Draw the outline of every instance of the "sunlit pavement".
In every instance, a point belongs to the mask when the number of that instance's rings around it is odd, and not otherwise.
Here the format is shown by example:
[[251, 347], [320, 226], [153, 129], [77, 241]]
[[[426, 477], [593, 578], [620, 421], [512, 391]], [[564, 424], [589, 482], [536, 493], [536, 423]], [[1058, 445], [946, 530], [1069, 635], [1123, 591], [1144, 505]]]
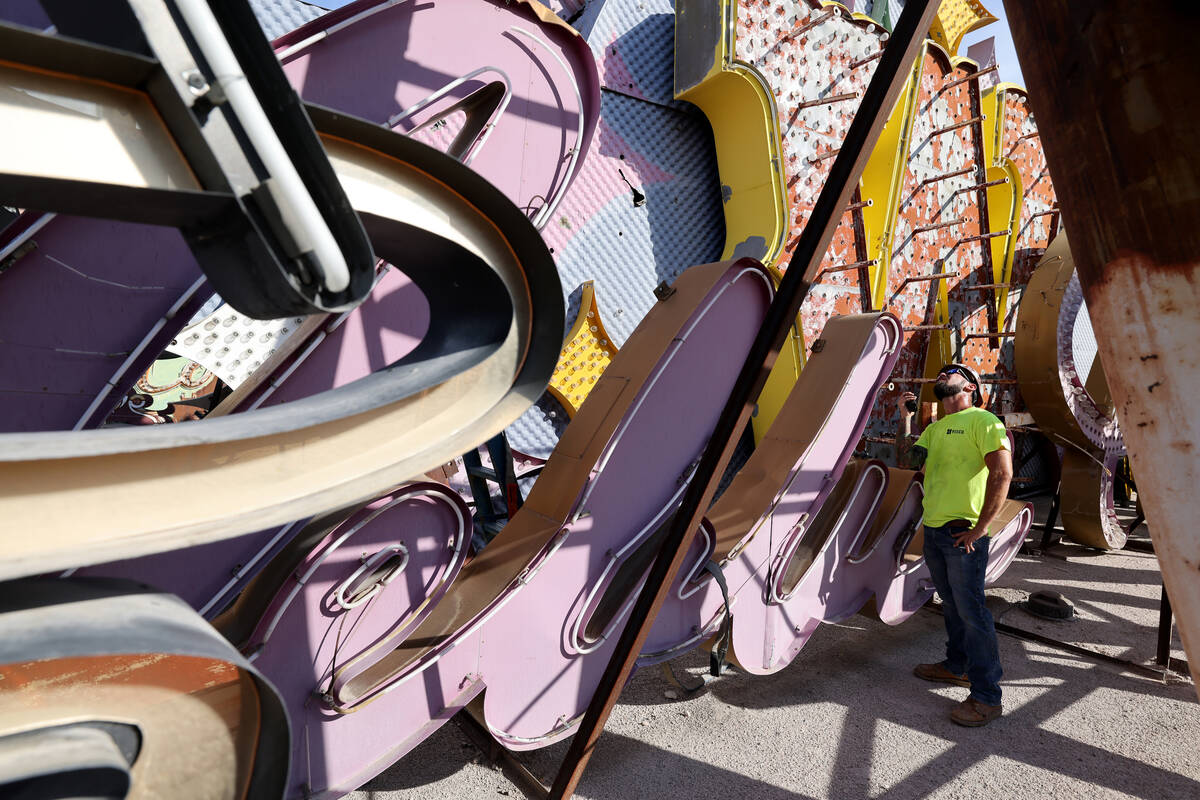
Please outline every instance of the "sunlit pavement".
[[[968, 690], [922, 682], [911, 675], [912, 664], [940, 659], [944, 639], [941, 617], [926, 609], [896, 628], [862, 617], [822, 627], [791, 666], [770, 677], [729, 674], [692, 699], [669, 699], [670, 686], [657, 669], [640, 672], [623, 693], [576, 796], [601, 800], [644, 797], [863, 798], [1185, 798], [1200, 797], [1200, 704], [1190, 680], [1178, 676], [1164, 683], [1088, 658], [1009, 636], [1001, 636], [1005, 716], [983, 729], [964, 729], [951, 723], [947, 714]], [[1100, 553], [1068, 543], [1054, 546], [1045, 557], [1021, 555], [989, 594], [989, 606], [1003, 623], [1142, 664], [1151, 663], [1155, 654], [1161, 585], [1154, 555], [1138, 552]], [[357, 798], [441, 798], [521, 796], [521, 790], [485, 760], [453, 722], [353, 796]], [[1065, 622], [1040, 621], [1016, 605], [1030, 592], [1047, 587], [1063, 592], [1077, 606], [1076, 619]], [[522, 756], [535, 773], [549, 781], [566, 750], [565, 743]], [[707, 654], [695, 652], [675, 663], [678, 671], [699, 675], [707, 666]], [[1173, 656], [1184, 657], [1176, 635]], [[1046, 502], [1039, 502], [1039, 522], [1044, 519]]]

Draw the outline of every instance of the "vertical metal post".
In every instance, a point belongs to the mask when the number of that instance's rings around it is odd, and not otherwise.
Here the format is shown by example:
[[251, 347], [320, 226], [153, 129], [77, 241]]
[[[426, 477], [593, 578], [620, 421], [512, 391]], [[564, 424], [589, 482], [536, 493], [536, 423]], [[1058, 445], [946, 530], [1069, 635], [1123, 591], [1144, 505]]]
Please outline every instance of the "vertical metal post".
[[1052, 543], [1053, 531], [1056, 525], [1061, 505], [1061, 484], [1056, 491], [1050, 508], [1048, 514], [1047, 520], [1044, 526], [1040, 547], [1041, 551], [1044, 553]]
[[563, 800], [572, 796], [619, 694], [631, 672], [672, 580], [681, 566], [696, 528], [716, 489], [716, 479], [728, 462], [735, 444], [734, 434], [744, 426], [820, 265], [853, 190], [907, 76], [907, 71], [940, 5], [928, 0], [909, 0], [902, 13], [806, 225], [779, 288], [708, 443], [660, 550], [558, 773], [548, 796], [554, 800]]
[[852, 197], [851, 212], [853, 220], [853, 224], [855, 247], [855, 258], [864, 264], [856, 270], [859, 283], [861, 310], [866, 313], [874, 310], [872, 302], [870, 274], [869, 270], [870, 264], [867, 238], [862, 207], [868, 204], [862, 201], [860, 189], [856, 185]]
[[1200, 492], [1200, 362], [1195, 344], [1200, 340], [1200, 246], [1200, 104], [1194, 103], [1200, 72], [1195, 46], [1200, 10], [1195, 4], [1150, 0], [1132, 6], [1116, 0], [1042, 0], [1036, 3], [1007, 3], [1008, 17], [1078, 272], [1106, 374], [1159, 559], [1193, 675], [1200, 689], [1200, 528]]
[[1170, 600], [1164, 583], [1162, 589], [1160, 607], [1160, 612], [1156, 658], [1156, 663], [1161, 666], [1168, 667], [1170, 661], [1171, 641], [1171, 636], [1173, 625], [1173, 615]]

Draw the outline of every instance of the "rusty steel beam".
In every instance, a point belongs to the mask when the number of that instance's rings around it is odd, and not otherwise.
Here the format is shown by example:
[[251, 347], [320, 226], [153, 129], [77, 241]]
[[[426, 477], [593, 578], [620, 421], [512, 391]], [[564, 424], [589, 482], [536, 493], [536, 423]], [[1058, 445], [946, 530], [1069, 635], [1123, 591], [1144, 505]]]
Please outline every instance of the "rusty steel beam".
[[965, 168], [924, 179], [918, 185], [918, 189], [950, 178], [957, 177], [970, 173], [975, 168], [971, 167]]
[[969, 191], [975, 191], [1009, 183], [1009, 178], [1005, 177], [999, 179], [988, 181], [981, 183], [962, 187], [956, 190], [955, 195]]
[[811, 213], [764, 321], [684, 495], [659, 552], [632, 609], [609, 662], [551, 788], [549, 799], [564, 800], [572, 796], [619, 694], [628, 679], [673, 580], [682, 565], [703, 514], [715, 494], [718, 477], [728, 463], [735, 447], [734, 434], [747, 423], [769, 374], [811, 286], [841, 218], [907, 76], [908, 71], [935, 16], [939, 4], [924, 0], [909, 0], [904, 9]]
[[837, 12], [837, 8], [830, 8], [822, 14], [808, 20], [808, 21], [797, 26], [780, 38], [780, 42], [796, 38], [814, 27], [821, 24], [834, 16]]
[[848, 92], [821, 98], [802, 102], [797, 104], [794, 108], [801, 109], [820, 106], [851, 99], [858, 99], [858, 92]]
[[1000, 65], [994, 65], [969, 74], [960, 78], [949, 81], [943, 84], [938, 91], [939, 95], [950, 88], [972, 80], [976, 80], [985, 75], [998, 71]]
[[814, 282], [818, 282], [827, 274], [831, 274], [857, 270], [863, 270], [876, 264], [877, 260], [871, 259], [833, 267], [827, 268], [821, 271]]
[[998, 338], [1015, 336], [1017, 332], [1009, 331], [992, 331], [994, 332], [969, 334], [962, 337], [964, 339]]
[[1005, 230], [983, 233], [962, 238], [955, 244], [963, 244], [978, 241], [989, 240], [993, 238], [997, 238], [1003, 236], [1007, 236], [1012, 232], [1006, 228]]
[[824, 273], [830, 273], [848, 271], [873, 266], [877, 263], [877, 259], [870, 259], [856, 262], [835, 267], [828, 268], [822, 271]]
[[1200, 64], [1195, 57], [1195, 32], [1200, 24], [1200, 10], [1193, 4], [1146, 0], [1132, 14], [1130, 4], [1109, 0], [1086, 3], [1048, 0], [1037, 3], [1008, 3], [1008, 16], [1065, 222], [1109, 385], [1122, 425], [1155, 546], [1193, 676], [1200, 687], [1200, 534], [1194, 522], [1200, 514], [1200, 363], [1200, 190], [1200, 106], [1194, 100], [1200, 80]]
[[[875, 310], [871, 290], [869, 267], [878, 263], [878, 259], [867, 259], [868, 263], [862, 264], [857, 273], [861, 308], [863, 313], [869, 313]], [[865, 225], [864, 214], [860, 211], [852, 214], [852, 219], [855, 255], [861, 258], [868, 255], [868, 242]], [[874, 205], [872, 199], [862, 200], [861, 187], [856, 187], [852, 197], [853, 202], [848, 208], [855, 210]]]
[[849, 69], [855, 69], [882, 57], [883, 51], [881, 50], [874, 53], [853, 62], [849, 65]]
[[916, 276], [911, 276], [905, 279], [903, 283], [905, 286], [913, 283], [924, 282], [928, 282], [942, 280], [957, 277], [957, 273], [935, 273], [935, 274]]
[[983, 115], [964, 120], [936, 129], [929, 134], [927, 138], [932, 138], [950, 132], [984, 121], [986, 119]]
[[961, 224], [967, 221], [964, 217], [952, 220], [924, 225], [913, 228], [911, 232], [911, 236]]
[[841, 152], [841, 148], [836, 148], [811, 157], [807, 160], [811, 164], [815, 164], [827, 159], [836, 157]]

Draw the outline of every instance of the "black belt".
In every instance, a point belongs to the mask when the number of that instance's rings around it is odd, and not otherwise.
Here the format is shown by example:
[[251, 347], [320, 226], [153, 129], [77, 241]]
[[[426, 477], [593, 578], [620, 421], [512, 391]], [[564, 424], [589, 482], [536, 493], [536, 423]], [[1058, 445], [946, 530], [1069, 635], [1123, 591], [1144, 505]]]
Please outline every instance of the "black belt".
[[926, 526], [929, 527], [955, 527], [972, 528], [975, 524], [968, 520], [960, 518], [958, 519], [951, 520], [938, 526]]

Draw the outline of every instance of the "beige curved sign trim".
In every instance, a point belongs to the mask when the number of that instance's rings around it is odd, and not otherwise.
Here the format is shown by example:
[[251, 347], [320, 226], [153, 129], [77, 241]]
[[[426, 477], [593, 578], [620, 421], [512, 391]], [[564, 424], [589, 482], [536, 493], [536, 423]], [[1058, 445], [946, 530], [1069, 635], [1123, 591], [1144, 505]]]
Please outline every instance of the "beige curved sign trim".
[[[1084, 433], [1064, 393], [1059, 354], [1059, 316], [1075, 269], [1066, 234], [1059, 234], [1049, 246], [1025, 289], [1017, 320], [1017, 336], [1014, 346], [1014, 360], [1021, 393], [1041, 432], [1055, 444], [1064, 448], [1060, 494], [1064, 535], [1080, 544], [1101, 549], [1123, 548], [1127, 535], [1114, 512], [1112, 471], [1119, 453], [1106, 452], [1092, 443]], [[1085, 389], [1096, 407], [1111, 406], [1102, 366], [1097, 357]]]
[[[476, 203], [420, 168], [353, 142], [325, 136], [326, 150], [356, 210], [429, 230], [479, 257], [502, 280], [513, 305], [513, 321], [501, 346], [477, 365], [413, 396], [365, 411], [347, 410], [330, 421], [233, 441], [213, 442], [203, 421], [182, 431], [139, 431], [133, 448], [107, 430], [59, 434], [12, 434], [0, 438], [0, 521], [6, 557], [0, 563], [0, 579], [127, 558], [219, 540], [368, 500], [476, 445], [509, 425], [542, 393], [555, 362], [561, 321], [543, 308], [536, 318], [526, 266], [518, 260], [514, 230], [502, 230]], [[336, 391], [326, 401], [329, 412], [338, 410]], [[180, 503], [178, 497], [202, 497], [204, 502]], [[530, 239], [526, 239], [522, 256], [530, 258]]]

